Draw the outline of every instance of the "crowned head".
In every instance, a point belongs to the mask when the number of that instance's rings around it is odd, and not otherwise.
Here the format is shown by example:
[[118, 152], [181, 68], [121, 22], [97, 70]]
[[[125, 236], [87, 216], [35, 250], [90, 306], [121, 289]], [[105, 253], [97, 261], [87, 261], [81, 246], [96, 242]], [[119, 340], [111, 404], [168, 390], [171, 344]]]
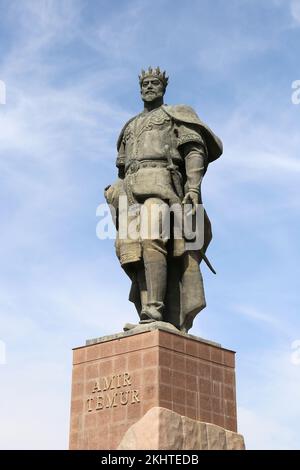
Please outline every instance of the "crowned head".
[[150, 102], [159, 99], [163, 97], [168, 83], [168, 78], [165, 71], [162, 72], [159, 67], [153, 68], [149, 66], [148, 70], [142, 70], [139, 76], [139, 80], [141, 91], [142, 98], [144, 102]]
[[164, 87], [165, 90], [167, 86], [169, 78], [166, 74], [166, 71], [161, 72], [160, 67], [153, 68], [149, 66], [147, 71], [143, 70], [141, 71], [141, 75], [139, 75], [139, 80], [141, 87], [144, 80], [144, 79], [149, 78], [155, 78], [159, 80], [160, 80]]

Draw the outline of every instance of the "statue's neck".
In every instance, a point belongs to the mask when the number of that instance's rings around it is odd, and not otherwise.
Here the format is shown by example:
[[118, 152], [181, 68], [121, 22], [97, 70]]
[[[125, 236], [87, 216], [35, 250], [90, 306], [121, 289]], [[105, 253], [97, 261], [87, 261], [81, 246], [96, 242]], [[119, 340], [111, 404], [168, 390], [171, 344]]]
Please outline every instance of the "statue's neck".
[[158, 108], [162, 105], [163, 105], [163, 98], [161, 97], [159, 98], [157, 98], [157, 99], [150, 102], [144, 102], [144, 112], [146, 113]]

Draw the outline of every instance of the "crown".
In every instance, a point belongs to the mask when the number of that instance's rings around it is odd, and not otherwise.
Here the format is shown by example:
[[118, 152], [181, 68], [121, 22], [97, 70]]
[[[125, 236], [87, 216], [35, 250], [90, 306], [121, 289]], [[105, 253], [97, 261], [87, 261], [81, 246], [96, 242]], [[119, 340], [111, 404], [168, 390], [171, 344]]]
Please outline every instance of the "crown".
[[169, 77], [166, 76], [166, 72], [161, 72], [160, 68], [159, 67], [153, 68], [149, 66], [147, 71], [143, 70], [141, 71], [141, 75], [139, 75], [139, 81], [141, 86], [143, 80], [147, 77], [153, 77], [158, 78], [163, 84], [165, 89], [167, 87], [168, 83]]

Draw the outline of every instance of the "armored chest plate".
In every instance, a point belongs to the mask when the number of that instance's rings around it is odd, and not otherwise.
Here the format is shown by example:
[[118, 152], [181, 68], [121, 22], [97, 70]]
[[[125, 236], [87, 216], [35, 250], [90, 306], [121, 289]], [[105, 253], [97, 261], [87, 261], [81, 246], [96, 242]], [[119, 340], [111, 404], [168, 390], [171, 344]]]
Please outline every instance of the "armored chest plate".
[[170, 145], [170, 136], [172, 132], [172, 124], [171, 119], [162, 109], [158, 109], [151, 112], [139, 115], [128, 125], [124, 133], [123, 140], [126, 157], [132, 159], [144, 159], [148, 157], [160, 158], [164, 158], [165, 152], [165, 144]]

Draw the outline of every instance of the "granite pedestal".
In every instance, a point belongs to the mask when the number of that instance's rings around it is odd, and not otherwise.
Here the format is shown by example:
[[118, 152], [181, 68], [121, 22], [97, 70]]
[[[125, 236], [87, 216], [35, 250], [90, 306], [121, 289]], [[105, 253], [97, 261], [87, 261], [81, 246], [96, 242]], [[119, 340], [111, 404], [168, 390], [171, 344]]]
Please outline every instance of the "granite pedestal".
[[[153, 323], [141, 330], [133, 330], [117, 335], [88, 340], [86, 345], [74, 349], [73, 365], [70, 439], [70, 449], [105, 449], [109, 450], [126, 447], [123, 440], [126, 433], [140, 422], [152, 408], [160, 408], [175, 413], [174, 416], [185, 417], [198, 423], [210, 423], [231, 432], [235, 435], [237, 428], [235, 378], [235, 353], [215, 343], [190, 335], [166, 329], [163, 324]], [[142, 441], [136, 444], [140, 448], [152, 448]], [[185, 448], [189, 448], [188, 439], [186, 440]], [[157, 416], [166, 416], [159, 411]], [[156, 447], [161, 448], [158, 441]], [[163, 445], [170, 448], [170, 444]]]

